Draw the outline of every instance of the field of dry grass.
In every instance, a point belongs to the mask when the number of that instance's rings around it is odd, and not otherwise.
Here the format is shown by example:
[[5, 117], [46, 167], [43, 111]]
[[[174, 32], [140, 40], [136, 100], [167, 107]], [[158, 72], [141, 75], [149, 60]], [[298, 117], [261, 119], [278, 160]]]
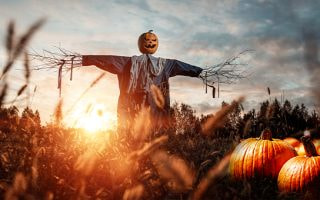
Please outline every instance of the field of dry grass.
[[[20, 116], [16, 107], [2, 108], [0, 114], [1, 119], [0, 138], [1, 142], [0, 153], [0, 192], [1, 198], [11, 199], [18, 197], [29, 199], [148, 199], [186, 199], [190, 198], [199, 199], [283, 199], [282, 195], [278, 193], [276, 183], [268, 180], [263, 183], [233, 182], [227, 172], [230, 153], [239, 142], [240, 136], [236, 134], [217, 136], [200, 134], [201, 120], [192, 115], [192, 110], [186, 109], [186, 105], [175, 106], [174, 111], [179, 118], [173, 119], [175, 125], [188, 119], [190, 123], [184, 126], [182, 132], [177, 133], [177, 129], [171, 128], [153, 137], [120, 135], [116, 132], [100, 132], [92, 139], [80, 129], [66, 128], [56, 122], [42, 126], [38, 114], [29, 109], [25, 109]], [[230, 121], [226, 125], [215, 132], [228, 131], [226, 127], [231, 126]]]

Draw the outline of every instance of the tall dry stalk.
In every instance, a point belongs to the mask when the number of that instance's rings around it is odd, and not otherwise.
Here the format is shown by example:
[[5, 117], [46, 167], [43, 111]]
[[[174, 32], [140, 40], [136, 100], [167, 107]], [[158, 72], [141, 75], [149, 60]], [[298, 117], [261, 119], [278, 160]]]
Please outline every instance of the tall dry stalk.
[[60, 99], [55, 108], [54, 113], [54, 119], [55, 123], [59, 125], [59, 123], [60, 125], [63, 119], [63, 113], [62, 109], [63, 105], [63, 99]]
[[9, 60], [11, 60], [12, 52], [13, 46], [14, 48], [15, 26], [14, 21], [10, 21], [8, 26], [6, 40], [6, 48], [8, 59]]
[[155, 139], [148, 143], [145, 143], [142, 148], [133, 152], [129, 154], [129, 159], [132, 160], [138, 160], [144, 158], [144, 157], [149, 155], [159, 148], [161, 145], [168, 141], [168, 136], [164, 135]]
[[223, 126], [228, 115], [232, 112], [238, 107], [240, 103], [244, 101], [244, 97], [240, 97], [238, 100], [234, 101], [229, 105], [227, 105], [223, 107], [216, 113], [212, 117], [208, 118], [206, 122], [202, 124], [201, 130], [203, 134], [207, 135], [213, 133], [214, 130]]
[[157, 170], [160, 177], [168, 181], [169, 187], [171, 190], [181, 192], [189, 190], [192, 188], [192, 185], [195, 175], [194, 171], [188, 166], [187, 162], [176, 156], [170, 155], [166, 152], [162, 150], [158, 150], [150, 156]]
[[143, 107], [140, 111], [135, 119], [135, 122], [133, 128], [133, 137], [138, 144], [136, 145], [139, 147], [141, 146], [142, 142], [144, 142], [151, 132], [151, 111], [150, 107]]
[[144, 186], [142, 184], [138, 184], [133, 187], [129, 189], [128, 188], [125, 192], [124, 191], [123, 200], [137, 200], [141, 199], [142, 196], [144, 191]]
[[29, 55], [27, 51], [25, 51], [24, 54], [24, 63], [25, 75], [26, 83], [29, 84], [30, 74], [31, 76], [30, 68], [30, 64]]
[[22, 35], [18, 41], [13, 52], [13, 55], [12, 60], [15, 60], [23, 51], [29, 42], [31, 38], [38, 29], [44, 24], [45, 20], [43, 17], [42, 19], [41, 19], [37, 21], [33, 24], [32, 24], [24, 35]]
[[24, 92], [28, 85], [26, 84], [24, 85], [19, 89], [17, 93], [17, 97], [18, 97]]
[[[2, 82], [3, 86], [1, 90], [0, 99], [0, 108], [4, 103], [4, 101], [7, 94], [8, 84], [7, 80], [6, 80], [5, 76], [13, 66], [13, 65], [24, 50], [25, 52], [25, 63], [24, 61], [26, 83], [22, 86], [20, 88], [17, 92], [16, 98], [10, 102], [11, 104], [15, 103], [17, 99], [27, 88], [29, 84], [30, 74], [31, 76], [29, 60], [27, 52], [25, 50], [27, 45], [37, 30], [43, 25], [45, 21], [44, 19], [40, 19], [32, 25], [29, 28], [20, 38], [16, 38], [15, 33], [15, 25], [14, 21], [10, 21], [7, 29], [6, 42], [7, 59], [6, 63], [3, 68], [0, 78]], [[29, 100], [29, 93], [27, 98]]]
[[193, 193], [192, 197], [190, 198], [193, 200], [198, 200], [203, 199], [204, 196], [206, 192], [209, 187], [210, 186], [216, 183], [218, 180], [226, 175], [230, 160], [231, 154], [228, 154], [217, 164], [209, 170], [206, 176], [202, 179], [197, 187]]
[[1, 108], [5, 100], [6, 94], [7, 96], [8, 85], [9, 84], [5, 83], [1, 90], [0, 97], [0, 106]]
[[30, 40], [36, 31], [44, 24], [45, 20], [46, 19], [40, 19], [32, 25], [29, 28], [25, 34], [24, 34], [18, 39], [16, 45], [14, 42], [14, 23], [10, 21], [8, 28], [8, 32], [6, 44], [7, 51], [9, 56], [5, 65], [2, 72], [1, 78], [10, 70], [16, 60], [25, 49]]
[[75, 170], [79, 171], [82, 175], [86, 176], [90, 175], [93, 171], [96, 162], [98, 157], [95, 151], [91, 150], [89, 150], [83, 154], [79, 156], [74, 166]]
[[162, 92], [161, 91], [156, 85], [152, 84], [150, 90], [151, 88], [151, 93], [154, 100], [157, 106], [161, 109], [163, 109], [165, 105], [165, 100]]
[[97, 78], [92, 81], [92, 82], [89, 86], [89, 87], [84, 90], [84, 91], [76, 100], [67, 111], [65, 114], [66, 117], [74, 108], [77, 104], [85, 95], [88, 91], [92, 88], [104, 77], [106, 73], [104, 72], [100, 74]]
[[17, 199], [26, 192], [28, 186], [26, 178], [23, 173], [16, 173], [15, 177], [14, 178], [13, 185], [6, 191], [5, 196], [5, 200], [8, 200]]

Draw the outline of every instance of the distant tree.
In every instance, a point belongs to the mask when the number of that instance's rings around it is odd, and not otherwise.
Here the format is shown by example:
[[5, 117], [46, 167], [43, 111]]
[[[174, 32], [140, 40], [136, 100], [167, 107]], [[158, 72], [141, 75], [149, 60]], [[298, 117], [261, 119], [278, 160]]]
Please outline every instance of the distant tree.
[[310, 116], [309, 114], [308, 116], [306, 124], [307, 124], [307, 129], [309, 129], [313, 128], [318, 129], [319, 127], [320, 120], [318, 114], [317, 115], [316, 111], [312, 111], [314, 112], [311, 112]]
[[192, 109], [192, 107], [186, 104], [179, 104], [175, 103], [172, 107], [171, 109], [172, 115], [172, 126], [174, 127], [176, 135], [177, 134], [183, 134], [190, 135], [194, 134], [199, 131], [199, 126], [200, 124], [199, 119], [195, 114], [195, 110]]

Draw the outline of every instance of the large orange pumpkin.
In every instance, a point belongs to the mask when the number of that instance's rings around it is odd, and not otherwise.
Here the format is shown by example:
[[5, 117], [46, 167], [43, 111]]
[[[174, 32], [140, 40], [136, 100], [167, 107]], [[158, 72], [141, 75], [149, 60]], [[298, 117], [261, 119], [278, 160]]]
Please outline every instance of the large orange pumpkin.
[[151, 31], [141, 34], [138, 40], [138, 44], [140, 52], [144, 54], [154, 54], [156, 51], [158, 47], [158, 40], [157, 36], [153, 33], [152, 34], [152, 30], [149, 30]]
[[242, 180], [244, 179], [249, 180], [254, 179], [267, 178], [276, 179], [281, 168], [284, 163], [288, 160], [296, 155], [294, 148], [287, 143], [281, 140], [277, 139], [273, 139], [270, 130], [264, 130], [259, 138], [250, 138], [243, 141], [236, 147], [231, 156], [230, 163], [230, 168], [229, 168], [231, 177], [236, 180]]
[[311, 195], [316, 193], [319, 194], [320, 188], [320, 157], [317, 153], [314, 145], [311, 141], [310, 137], [304, 136], [301, 139], [304, 146], [306, 152], [306, 156], [299, 156], [292, 158], [285, 163], [281, 169], [279, 173], [278, 180], [278, 187], [280, 191], [288, 193], [293, 192], [300, 192], [311, 191]]

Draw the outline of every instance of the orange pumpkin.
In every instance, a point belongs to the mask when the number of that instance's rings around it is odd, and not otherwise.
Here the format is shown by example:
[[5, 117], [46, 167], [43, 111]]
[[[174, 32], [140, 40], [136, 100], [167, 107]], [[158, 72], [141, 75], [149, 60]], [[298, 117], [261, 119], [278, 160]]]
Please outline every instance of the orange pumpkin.
[[282, 140], [288, 143], [293, 147], [295, 148], [299, 146], [300, 145], [300, 141], [298, 139], [291, 137], [289, 137]]
[[[295, 147], [296, 150], [298, 155], [300, 156], [305, 155], [306, 155], [305, 149], [303, 144], [301, 143], [300, 142], [299, 146]], [[315, 147], [317, 150], [318, 152], [318, 148], [320, 152], [320, 140], [318, 139], [315, 140], [312, 141], [312, 142], [315, 146]]]
[[285, 162], [296, 155], [294, 148], [287, 143], [281, 140], [277, 139], [273, 139], [270, 130], [264, 130], [259, 138], [250, 138], [243, 141], [236, 147], [231, 156], [229, 168], [231, 177], [236, 180], [242, 180], [244, 179], [249, 180], [255, 178], [264, 178], [268, 177], [276, 180], [278, 173]]
[[305, 155], [306, 154], [305, 151], [303, 144], [300, 144], [299, 146], [295, 148], [297, 152], [298, 155], [301, 156]]
[[141, 34], [138, 40], [138, 44], [140, 52], [144, 54], [154, 54], [156, 51], [158, 47], [158, 40], [157, 36], [153, 33], [152, 34], [152, 30], [149, 30], [151, 31]]
[[320, 139], [315, 139], [314, 138], [313, 143], [317, 149], [320, 145]]
[[306, 152], [306, 156], [299, 156], [292, 158], [285, 163], [281, 169], [279, 173], [278, 180], [278, 187], [281, 192], [289, 193], [294, 192], [300, 192], [311, 191], [311, 195], [317, 193], [320, 189], [320, 157], [317, 153], [314, 145], [311, 141], [310, 137], [304, 136], [301, 139], [304, 146]]

